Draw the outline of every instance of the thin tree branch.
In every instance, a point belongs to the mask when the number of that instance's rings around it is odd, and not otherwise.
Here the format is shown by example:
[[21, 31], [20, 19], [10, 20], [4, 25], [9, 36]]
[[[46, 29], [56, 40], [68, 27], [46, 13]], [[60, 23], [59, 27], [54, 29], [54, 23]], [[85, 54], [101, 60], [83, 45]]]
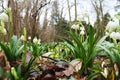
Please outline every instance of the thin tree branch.
[[32, 16], [35, 17], [36, 17], [38, 12], [40, 12], [38, 11], [42, 9], [40, 8], [42, 8], [51, 2], [51, 0], [50, 1], [44, 4], [41, 4], [40, 6]]

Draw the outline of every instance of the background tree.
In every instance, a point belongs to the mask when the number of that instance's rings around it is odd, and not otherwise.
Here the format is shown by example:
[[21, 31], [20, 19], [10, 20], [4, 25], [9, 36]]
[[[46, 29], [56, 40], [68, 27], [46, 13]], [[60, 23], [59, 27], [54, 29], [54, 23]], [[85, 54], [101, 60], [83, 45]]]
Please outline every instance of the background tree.
[[[40, 38], [41, 38], [42, 42], [47, 42], [54, 41], [55, 38], [56, 39], [55, 35], [59, 35], [64, 36], [64, 30], [69, 30], [72, 24], [76, 23], [77, 21], [78, 16], [82, 18], [81, 16], [83, 16], [81, 10], [82, 12], [82, 9], [78, 10], [78, 7], [82, 7], [80, 2], [79, 0], [53, 0], [55, 1], [49, 0], [8, 0], [8, 9], [9, 8], [11, 8], [12, 18], [12, 25], [13, 29], [12, 33], [20, 37], [22, 34], [23, 27], [26, 27], [27, 31], [27, 36], [31, 36], [32, 38], [32, 39], [36, 36]], [[107, 26], [108, 21], [107, 17], [110, 15], [108, 13], [104, 13], [104, 9], [103, 11], [104, 6], [103, 3], [105, 0], [100, 0], [94, 1], [96, 0], [91, 0], [91, 1], [96, 13], [96, 17], [95, 28], [97, 33], [101, 35], [99, 36], [102, 37], [105, 33], [104, 34], [105, 28], [106, 24]], [[7, 33], [10, 34], [10, 24], [9, 21], [6, 25]], [[4, 1], [7, 1], [7, 0], [0, 0], [1, 1], [1, 5], [0, 6], [4, 6], [2, 5]], [[5, 11], [4, 10], [4, 9], [0, 11], [1, 12]], [[7, 40], [9, 37], [10, 35], [5, 35], [8, 36]], [[68, 17], [68, 21], [66, 17], [66, 15]], [[85, 1], [81, 1], [82, 2], [86, 2], [87, 0]], [[83, 20], [85, 21], [84, 18]], [[69, 25], [69, 29], [68, 27]], [[119, 3], [119, 0], [118, 1]], [[61, 4], [63, 5], [60, 5]]]
[[70, 10], [71, 8], [69, 2], [70, 4], [69, 0], [67, 0], [68, 11], [69, 15], [68, 13], [69, 17], [70, 27], [71, 25], [71, 11]]
[[91, 0], [91, 1], [96, 13], [96, 22], [94, 23], [94, 27], [96, 32], [99, 36], [99, 38], [100, 38], [105, 35], [105, 28], [108, 23], [109, 22], [108, 17], [110, 17], [109, 13], [107, 13], [103, 14], [103, 3], [102, 5], [103, 1], [104, 0], [94, 1]]
[[77, 21], [77, 4], [76, 0], [74, 0], [75, 12], [75, 21]]
[[[40, 25], [39, 23], [40, 19], [39, 19], [41, 15], [41, 11], [43, 7], [44, 7], [50, 3], [50, 1], [47, 2], [46, 0], [25, 0], [21, 1], [17, 0], [9, 0], [8, 3], [8, 7], [10, 7], [12, 11], [12, 18], [13, 34], [14, 34], [18, 36], [19, 36], [23, 33], [22, 32], [23, 27], [26, 27], [28, 35], [29, 36], [33, 37], [32, 38], [32, 40], [35, 36], [40, 37], [40, 28], [39, 30]], [[24, 17], [23, 15], [24, 12]]]
[[63, 17], [62, 10], [63, 12], [63, 6], [61, 9], [57, 7], [59, 7], [58, 1], [57, 0], [53, 3], [52, 8], [52, 12], [51, 17], [52, 21], [51, 19], [52, 22], [55, 26], [55, 31], [56, 36], [55, 36], [55, 41], [59, 41], [58, 37], [56, 37], [57, 36], [62, 36], [67, 37], [66, 32], [65, 34], [65, 30], [69, 30], [69, 29], [68, 25], [69, 27], [68, 23]]

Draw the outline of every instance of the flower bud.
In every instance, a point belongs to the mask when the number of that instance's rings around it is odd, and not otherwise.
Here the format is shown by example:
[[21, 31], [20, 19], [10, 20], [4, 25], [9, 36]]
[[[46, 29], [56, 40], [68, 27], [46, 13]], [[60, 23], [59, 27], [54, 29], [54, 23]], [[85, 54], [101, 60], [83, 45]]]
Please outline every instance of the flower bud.
[[16, 71], [14, 67], [12, 67], [11, 70], [11, 74], [14, 76], [15, 80], [18, 80], [19, 79]]

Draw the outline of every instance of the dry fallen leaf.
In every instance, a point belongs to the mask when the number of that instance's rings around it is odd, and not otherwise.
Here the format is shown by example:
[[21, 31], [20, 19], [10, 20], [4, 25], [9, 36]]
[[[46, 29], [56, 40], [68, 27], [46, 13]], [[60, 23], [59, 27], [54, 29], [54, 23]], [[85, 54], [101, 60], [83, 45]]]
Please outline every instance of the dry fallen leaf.
[[67, 76], [69, 76], [73, 74], [75, 70], [74, 69], [72, 66], [67, 67], [69, 68], [65, 68], [67, 69], [62, 72]]
[[[6, 75], [10, 70], [10, 64], [7, 60], [7, 58], [3, 52], [0, 52], [0, 66], [3, 70], [5, 74]], [[8, 80], [6, 76], [5, 75], [5, 79], [3, 80]], [[1, 76], [0, 79], [1, 80]]]
[[69, 66], [70, 67], [66, 68], [67, 69], [62, 72], [67, 76], [70, 76], [71, 75], [75, 72], [77, 72], [81, 69], [82, 65], [82, 62], [80, 60], [76, 59], [72, 61], [71, 61]]
[[120, 75], [119, 74], [119, 68], [117, 64], [115, 62], [114, 67], [114, 68], [116, 76]]
[[3, 52], [0, 52], [0, 67], [2, 67], [5, 71], [6, 73], [9, 69], [10, 71], [10, 65], [8, 61], [7, 62], [7, 58]]
[[72, 65], [76, 72], [78, 72], [82, 67], [82, 62], [78, 59], [76, 59], [70, 62], [71, 66]]
[[26, 62], [28, 63], [32, 57], [32, 53], [28, 52], [26, 54]]

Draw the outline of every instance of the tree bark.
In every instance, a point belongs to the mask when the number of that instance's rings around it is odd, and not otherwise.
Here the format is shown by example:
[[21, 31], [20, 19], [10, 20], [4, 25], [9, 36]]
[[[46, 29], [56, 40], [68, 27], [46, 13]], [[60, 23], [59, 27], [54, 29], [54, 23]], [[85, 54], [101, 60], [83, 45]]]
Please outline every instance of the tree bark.
[[74, 0], [75, 4], [74, 3], [75, 7], [75, 21], [77, 21], [77, 5], [76, 0]]

